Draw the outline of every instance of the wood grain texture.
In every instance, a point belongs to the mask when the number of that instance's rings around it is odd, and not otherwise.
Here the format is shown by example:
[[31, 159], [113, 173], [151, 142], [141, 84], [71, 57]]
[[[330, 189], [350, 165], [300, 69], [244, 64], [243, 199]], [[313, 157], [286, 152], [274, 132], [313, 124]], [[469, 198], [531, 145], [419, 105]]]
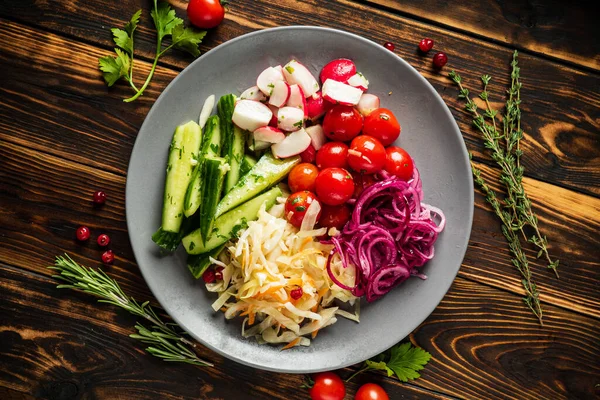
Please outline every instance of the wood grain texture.
[[[360, 0], [367, 4], [381, 6], [404, 15], [446, 27], [473, 35], [477, 35], [497, 41], [511, 47], [526, 50], [600, 71], [600, 43], [595, 40], [581, 40], [586, 37], [600, 37], [600, 29], [594, 16], [596, 5], [594, 1], [579, 1], [574, 4], [558, 0], [531, 1], [525, 0], [486, 0], [470, 2], [461, 2], [441, 0]], [[446, 51], [436, 45], [436, 51]]]
[[[268, 27], [286, 25], [320, 25], [347, 30], [380, 43], [390, 40], [396, 43], [396, 52], [424, 75], [442, 96], [455, 115], [469, 147], [477, 159], [486, 159], [480, 137], [470, 128], [470, 120], [463, 113], [463, 104], [456, 99], [457, 92], [445, 74], [451, 67], [461, 73], [470, 89], [477, 90], [479, 86], [478, 77], [485, 72], [494, 78], [490, 87], [492, 101], [497, 105], [501, 105], [508, 81], [508, 69], [511, 53], [507, 48], [444, 29], [438, 28], [346, 0], [308, 0], [304, 1], [284, 0], [276, 3], [264, 1], [242, 0], [232, 5], [224, 23], [215, 31], [211, 31], [202, 47], [205, 50], [241, 34]], [[523, 78], [523, 125], [528, 139], [522, 144], [526, 154], [523, 160], [527, 175], [537, 179], [598, 196], [600, 192], [600, 76], [560, 65], [524, 53], [520, 58]], [[58, 9], [45, 2], [8, 0], [0, 15], [52, 30], [63, 35], [76, 36], [109, 49], [113, 47], [108, 27], [122, 26], [137, 8], [144, 8], [145, 21], [136, 38], [138, 54], [148, 60], [154, 53], [154, 37], [148, 17], [148, 1], [130, 1], [125, 5], [104, 0], [91, 3], [71, 0], [64, 0], [65, 7]], [[432, 68], [430, 58], [419, 55], [416, 51], [416, 44], [422, 37], [435, 35], [439, 46], [443, 47], [451, 60], [442, 74]], [[97, 51], [84, 55], [80, 50], [77, 57], [90, 68], [79, 72], [91, 82], [99, 75], [95, 68]], [[13, 34], [1, 45], [21, 57], [35, 57], [28, 54], [29, 37], [20, 45], [14, 45]], [[163, 65], [180, 69], [189, 64], [190, 58], [173, 52], [162, 60]], [[47, 35], [54, 53], [70, 52], [64, 48], [70, 41]], [[182, 16], [187, 3], [183, 1], [170, 1]], [[95, 86], [86, 88], [99, 95], [104, 90], [99, 82]], [[147, 97], [160, 91], [162, 83], [158, 82], [152, 86], [157, 91]], [[70, 20], [77, 20], [77, 26], [65, 22]], [[330, 12], [335, 9], [335, 18]], [[127, 89], [122, 86], [116, 91]]]

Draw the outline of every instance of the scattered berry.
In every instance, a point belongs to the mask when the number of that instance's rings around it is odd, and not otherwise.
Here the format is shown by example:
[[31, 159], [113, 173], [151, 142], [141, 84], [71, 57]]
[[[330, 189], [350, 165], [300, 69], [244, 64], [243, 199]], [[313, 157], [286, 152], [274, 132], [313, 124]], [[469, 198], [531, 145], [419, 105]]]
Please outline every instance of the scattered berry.
[[432, 39], [426, 38], [421, 40], [418, 46], [421, 52], [426, 53], [430, 51], [433, 47], [434, 46], [434, 42]]
[[218, 280], [223, 280], [223, 276], [222, 271], [225, 269], [221, 266], [220, 266], [216, 268], [215, 277]]
[[301, 298], [303, 294], [303, 289], [299, 287], [295, 289], [293, 289], [290, 293], [290, 297], [291, 295], [292, 299], [297, 300]]
[[390, 43], [389, 41], [384, 43], [384, 47], [390, 51], [394, 52], [395, 48], [395, 46], [391, 41]]
[[81, 241], [85, 241], [89, 239], [90, 235], [90, 231], [88, 227], [84, 226], [79, 226], [81, 227], [77, 228], [76, 233], [77, 240]]
[[106, 196], [105, 192], [101, 191], [95, 191], [93, 195], [93, 201], [95, 205], [102, 205], [104, 204], [106, 200]]
[[97, 241], [98, 245], [102, 247], [106, 247], [110, 243], [110, 239], [108, 235], [106, 234], [102, 234], [98, 236]]
[[103, 263], [107, 265], [110, 264], [112, 264], [114, 260], [114, 254], [112, 250], [108, 250], [104, 252], [101, 257]]
[[441, 52], [437, 52], [433, 57], [433, 64], [436, 68], [440, 69], [441, 68], [447, 63], [448, 59], [448, 58], [445, 53]]
[[216, 280], [215, 271], [212, 269], [208, 269], [203, 273], [202, 278], [205, 283], [214, 283]]

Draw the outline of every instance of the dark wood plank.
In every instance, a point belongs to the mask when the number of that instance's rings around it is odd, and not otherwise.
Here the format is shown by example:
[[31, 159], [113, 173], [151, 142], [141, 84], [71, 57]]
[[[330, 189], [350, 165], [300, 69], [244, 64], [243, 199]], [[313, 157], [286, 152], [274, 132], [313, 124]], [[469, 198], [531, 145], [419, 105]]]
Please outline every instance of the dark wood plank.
[[[384, 7], [400, 14], [446, 27], [473, 35], [478, 35], [515, 48], [521, 49], [600, 71], [600, 42], [593, 40], [588, 40], [584, 38], [600, 36], [600, 32], [595, 16], [595, 1], [578, 1], [573, 4], [558, 0], [548, 0], [537, 2], [522, 0], [499, 1], [487, 0], [472, 2], [450, 2], [443, 0], [362, 0], [363, 3]], [[436, 42], [439, 38], [432, 37]]]
[[[300, 387], [303, 376], [275, 374], [244, 367], [200, 348], [201, 355], [216, 362], [216, 368], [203, 368], [165, 363], [144, 353], [136, 342], [127, 337], [135, 318], [110, 306], [98, 305], [89, 295], [55, 289], [53, 280], [1, 265], [0, 270], [0, 288], [5, 295], [0, 303], [0, 365], [11, 365], [11, 369], [0, 372], [0, 383], [38, 397], [55, 398], [58, 393], [70, 392], [73, 399], [78, 394], [98, 398], [177, 398], [181, 397], [239, 399], [306, 399], [306, 394]], [[359, 385], [368, 381], [381, 382], [392, 398], [447, 399], [435, 392], [448, 393], [461, 398], [514, 399], [550, 398], [592, 398], [600, 366], [594, 362], [600, 356], [599, 321], [553, 307], [547, 307], [550, 315], [543, 329], [532, 321], [518, 298], [502, 291], [458, 278], [449, 293], [428, 320], [411, 335], [411, 340], [432, 353], [433, 359], [422, 373], [422, 377], [409, 386], [379, 374], [365, 374], [349, 386], [349, 395], [353, 394]], [[349, 376], [350, 370], [337, 371], [343, 376]]]
[[[492, 74], [494, 80], [490, 88], [493, 102], [500, 102], [506, 88], [510, 53], [508, 49], [441, 28], [433, 27], [350, 1], [314, 0], [300, 2], [288, 0], [275, 3], [245, 0], [232, 5], [224, 24], [208, 35], [202, 49], [207, 49], [241, 34], [266, 27], [295, 24], [319, 25], [348, 30], [380, 43], [392, 39], [396, 44], [396, 52], [427, 77], [453, 111], [465, 136], [465, 140], [477, 159], [487, 159], [480, 138], [470, 127], [470, 120], [461, 112], [463, 105], [456, 100], [456, 91], [446, 76], [433, 70], [429, 57], [421, 57], [415, 50], [415, 45], [422, 37], [436, 34], [451, 60], [445, 71], [454, 68], [464, 76], [470, 89], [478, 89], [478, 76], [484, 73]], [[523, 125], [528, 137], [522, 146], [526, 153], [523, 162], [528, 176], [593, 195], [600, 196], [600, 129], [600, 76], [586, 73], [532, 56], [521, 55], [523, 83]], [[147, 16], [149, 2], [128, 2], [126, 7], [104, 0], [91, 3], [70, 0], [59, 10], [45, 2], [19, 2], [11, 0], [0, 14], [63, 34], [76, 36], [107, 48], [112, 47], [109, 26], [121, 26], [137, 7], [145, 8], [146, 22], [138, 34], [139, 54], [147, 59], [153, 54], [154, 38]], [[96, 66], [96, 59], [102, 52], [51, 35], [41, 45], [53, 63], [62, 59], [77, 58], [77, 68], [60, 64], [65, 73], [85, 77], [87, 96], [97, 100], [108, 92], [110, 101], [108, 107], [123, 114], [137, 105], [120, 105], [117, 98], [127, 90], [123, 87], [110, 91], [103, 88]], [[35, 43], [40, 33], [5, 21], [6, 40], [0, 41], [8, 71], [13, 58], [18, 57], [30, 64], [36, 53], [30, 52], [31, 42]], [[132, 136], [140, 124], [148, 103], [143, 103], [137, 118], [125, 119], [130, 126], [120, 132]], [[191, 58], [173, 53], [164, 59], [164, 64], [179, 69], [188, 64]], [[27, 86], [34, 84], [18, 70], [5, 78], [10, 82], [16, 81]], [[155, 91], [148, 93], [146, 101], [156, 96], [164, 86], [159, 79], [152, 87]], [[186, 3], [173, 2], [181, 16]], [[23, 35], [23, 40], [15, 42], [17, 32]], [[66, 22], [71, 19], [78, 21], [77, 26]], [[64, 143], [70, 143], [70, 136], [65, 134]], [[73, 57], [72, 46], [78, 53]]]

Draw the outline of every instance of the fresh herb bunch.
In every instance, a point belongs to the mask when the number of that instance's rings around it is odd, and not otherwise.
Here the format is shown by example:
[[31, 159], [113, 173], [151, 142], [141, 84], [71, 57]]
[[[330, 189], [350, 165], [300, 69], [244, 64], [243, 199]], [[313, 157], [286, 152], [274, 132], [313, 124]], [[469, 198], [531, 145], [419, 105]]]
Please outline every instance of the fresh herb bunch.
[[147, 301], [141, 304], [125, 294], [116, 281], [112, 279], [99, 269], [91, 269], [77, 263], [66, 255], [56, 257], [55, 264], [49, 268], [59, 273], [53, 277], [68, 283], [57, 285], [59, 289], [65, 288], [81, 290], [99, 297], [98, 302], [113, 304], [126, 310], [132, 314], [144, 318], [152, 324], [149, 328], [137, 322], [135, 326], [138, 333], [129, 336], [151, 345], [145, 349], [151, 354], [169, 362], [180, 362], [202, 366], [214, 366], [212, 364], [199, 358], [194, 351], [196, 344], [183, 336], [174, 323], [166, 323], [161, 319]]
[[[168, 3], [154, 1], [154, 7], [151, 14], [157, 33], [157, 39], [156, 52], [151, 69], [142, 87], [138, 89], [133, 80], [134, 56], [134, 33], [138, 25], [142, 10], [137, 11], [123, 29], [112, 28], [113, 40], [118, 47], [114, 49], [117, 57], [107, 56], [99, 58], [99, 67], [103, 74], [104, 79], [109, 87], [113, 85], [120, 79], [127, 81], [135, 93], [132, 97], [123, 100], [128, 103], [135, 100], [142, 94], [149, 84], [154, 74], [159, 58], [173, 47], [187, 52], [196, 57], [200, 55], [199, 46], [207, 31], [198, 31], [192, 28], [184, 28], [182, 19], [177, 17], [175, 12]], [[167, 36], [171, 36], [171, 44], [163, 48], [163, 41]]]
[[[520, 142], [524, 135], [521, 125], [520, 70], [517, 59], [518, 54], [515, 50], [511, 64], [511, 83], [501, 124], [497, 117], [499, 111], [492, 109], [487, 88], [491, 79], [489, 75], [482, 75], [483, 91], [478, 95], [485, 103], [485, 109], [481, 112], [473, 99], [469, 95], [469, 91], [463, 87], [461, 77], [453, 69], [448, 75], [459, 87], [459, 98], [466, 101], [465, 109], [473, 115], [473, 124], [482, 134], [485, 147], [491, 151], [491, 157], [501, 168], [500, 180], [506, 188], [506, 196], [499, 200], [495, 192], [488, 186], [471, 161], [472, 170], [475, 180], [503, 224], [503, 232], [508, 242], [513, 257], [512, 262], [522, 275], [522, 283], [526, 293], [525, 301], [542, 325], [542, 312], [539, 300], [539, 293], [535, 284], [532, 280], [528, 262], [519, 238], [519, 231], [525, 242], [529, 242], [538, 248], [538, 258], [544, 255], [548, 263], [548, 268], [553, 270], [558, 279], [558, 260], [552, 260], [549, 254], [547, 238], [540, 233], [537, 215], [533, 212], [531, 202], [526, 193], [522, 183], [524, 168], [519, 161], [523, 153], [520, 147]], [[525, 232], [528, 227], [534, 232], [530, 236]]]
[[421, 377], [417, 371], [421, 371], [431, 358], [431, 354], [421, 348], [413, 346], [410, 342], [406, 342], [395, 345], [387, 351], [370, 360], [366, 360], [361, 368], [345, 381], [348, 382], [360, 373], [370, 370], [381, 370], [386, 371], [388, 376], [396, 375], [399, 380], [406, 382]]

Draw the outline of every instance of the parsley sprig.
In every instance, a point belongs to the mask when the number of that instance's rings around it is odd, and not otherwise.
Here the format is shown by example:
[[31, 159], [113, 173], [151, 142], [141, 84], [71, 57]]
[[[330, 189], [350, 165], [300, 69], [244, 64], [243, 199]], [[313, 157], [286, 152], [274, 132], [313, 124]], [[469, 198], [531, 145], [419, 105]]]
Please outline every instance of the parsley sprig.
[[[123, 29], [112, 28], [113, 40], [118, 47], [114, 49], [116, 56], [104, 56], [99, 59], [99, 68], [103, 73], [103, 77], [109, 88], [121, 79], [127, 81], [135, 93], [123, 101], [132, 102], [142, 95], [144, 91], [148, 86], [154, 74], [159, 58], [172, 48], [176, 48], [189, 53], [195, 57], [201, 55], [198, 46], [206, 34], [206, 31], [198, 31], [192, 28], [183, 27], [183, 20], [177, 17], [175, 12], [168, 3], [154, 0], [154, 7], [151, 14], [157, 33], [157, 40], [155, 57], [150, 71], [142, 87], [138, 89], [133, 80], [134, 58], [134, 33], [139, 23], [142, 10], [137, 11]], [[164, 39], [170, 36], [172, 42], [164, 47], [163, 43]]]
[[348, 382], [357, 375], [368, 370], [382, 370], [386, 372], [388, 376], [396, 375], [399, 380], [405, 382], [416, 379], [420, 377], [418, 371], [422, 370], [431, 358], [431, 354], [421, 348], [413, 346], [410, 342], [396, 344], [392, 348], [372, 359], [365, 361], [362, 367], [345, 381]]

